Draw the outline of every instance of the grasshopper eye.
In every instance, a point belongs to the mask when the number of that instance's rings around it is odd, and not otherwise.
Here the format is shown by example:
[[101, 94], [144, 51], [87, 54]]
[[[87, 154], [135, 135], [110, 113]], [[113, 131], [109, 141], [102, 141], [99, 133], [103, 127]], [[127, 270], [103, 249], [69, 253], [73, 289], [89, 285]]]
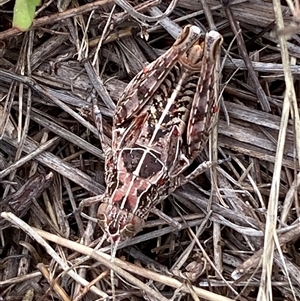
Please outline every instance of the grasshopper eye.
[[130, 224], [127, 224], [121, 232], [121, 236], [122, 240], [125, 240], [133, 237], [136, 231], [135, 232], [135, 228], [133, 224], [129, 223]]
[[183, 29], [181, 34], [177, 39], [173, 45], [174, 46], [175, 46], [181, 43], [187, 38], [190, 31], [190, 29], [192, 25], [188, 25], [183, 28], [185, 29]]
[[181, 51], [184, 51], [190, 48], [200, 37], [201, 31], [199, 30], [201, 29], [196, 26], [189, 25], [185, 27], [182, 32], [173, 45], [172, 48], [180, 48], [177, 50]]
[[100, 213], [99, 215], [98, 213], [98, 223], [101, 229], [104, 230], [107, 224], [107, 218], [105, 214], [104, 213]]
[[223, 43], [223, 39], [221, 35], [218, 32], [214, 31], [210, 31], [208, 35], [207, 36], [207, 43], [206, 41], [209, 51], [210, 55], [210, 59], [213, 61], [215, 61], [219, 55], [222, 43]]

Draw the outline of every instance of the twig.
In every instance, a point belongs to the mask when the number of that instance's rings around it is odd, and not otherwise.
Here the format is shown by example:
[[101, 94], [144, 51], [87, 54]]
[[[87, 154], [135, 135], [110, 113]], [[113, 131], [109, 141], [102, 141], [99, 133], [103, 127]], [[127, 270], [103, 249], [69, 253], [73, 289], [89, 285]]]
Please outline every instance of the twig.
[[[190, 292], [187, 287], [183, 286], [181, 282], [173, 278], [166, 276], [160, 274], [143, 268], [125, 261], [115, 258], [114, 263], [115, 264], [111, 264], [111, 256], [107, 254], [97, 251], [95, 253], [94, 249], [88, 247], [72, 241], [63, 238], [39, 229], [35, 228], [31, 228], [30, 233], [34, 232], [39, 236], [65, 247], [70, 248], [74, 250], [83, 254], [88, 255], [106, 266], [111, 269], [120, 274], [121, 269], [123, 269], [141, 276], [146, 277], [150, 279], [164, 283], [166, 285], [176, 288], [181, 287], [183, 292]], [[217, 300], [220, 301], [233, 301], [233, 299], [224, 296], [218, 295], [195, 286], [192, 286], [192, 288], [197, 294], [199, 296], [208, 300], [213, 301]], [[4, 213], [0, 213], [2, 217], [10, 220], [15, 219], [11, 213]], [[149, 288], [143, 284], [143, 289], [149, 293]], [[166, 300], [166, 298], [161, 298], [161, 296], [159, 300]], [[151, 288], [150, 294], [153, 295], [153, 291]], [[19, 226], [24, 224], [18, 223], [18, 227]], [[18, 221], [25, 224], [23, 221]], [[26, 230], [24, 229], [27, 233], [27, 227]]]
[[[265, 232], [262, 268], [261, 283], [258, 294], [257, 301], [273, 301], [271, 280], [272, 278], [273, 258], [274, 254], [274, 239], [276, 235], [277, 215], [278, 206], [279, 190], [281, 175], [282, 162], [286, 137], [286, 133], [291, 102], [296, 103], [296, 97], [293, 83], [293, 79], [289, 64], [289, 55], [285, 38], [281, 36], [278, 37], [281, 48], [281, 53], [284, 71], [286, 88], [282, 112], [281, 122], [278, 139], [272, 184], [269, 198]], [[283, 19], [280, 0], [273, 0], [274, 11], [278, 30], [284, 27]], [[299, 113], [297, 113], [298, 117], [297, 118], [299, 121]], [[299, 128], [295, 130], [299, 133]]]
[[239, 49], [241, 52], [241, 54], [246, 65], [250, 76], [253, 82], [256, 87], [256, 93], [259, 100], [264, 111], [269, 112], [271, 108], [266, 95], [262, 88], [260, 83], [256, 75], [248, 55], [246, 47], [238, 24], [233, 16], [229, 3], [231, 1], [227, 0], [223, 0], [223, 4], [225, 12], [233, 32], [236, 36], [238, 45], [239, 45]]
[[125, 10], [130, 16], [138, 21], [143, 21], [156, 22], [165, 18], [173, 11], [177, 4], [178, 0], [172, 0], [169, 6], [165, 12], [159, 15], [154, 17], [150, 17], [145, 15], [138, 12], [125, 0], [114, 0], [114, 2]]

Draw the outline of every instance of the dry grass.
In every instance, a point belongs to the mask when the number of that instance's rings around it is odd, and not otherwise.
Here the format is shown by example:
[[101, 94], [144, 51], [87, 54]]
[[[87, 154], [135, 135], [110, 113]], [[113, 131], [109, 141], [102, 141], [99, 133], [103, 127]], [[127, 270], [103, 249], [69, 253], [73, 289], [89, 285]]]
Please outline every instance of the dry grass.
[[[280, 1], [240, 0], [230, 1], [230, 7], [224, 6], [218, 0], [200, 1], [189, 0], [165, 1], [157, 7], [157, 1], [135, 3], [135, 10], [128, 10], [131, 17], [111, 0], [88, 2], [74, 1], [66, 7], [57, 8], [53, 2], [39, 10], [30, 32], [20, 34], [14, 29], [8, 29], [12, 6], [9, 2], [0, 7], [3, 11], [0, 17], [0, 107], [0, 174], [2, 201], [0, 226], [1, 242], [0, 297], [4, 300], [107, 300], [112, 294], [110, 269], [115, 273], [115, 300], [257, 300], [300, 300], [300, 229], [298, 187], [300, 183], [298, 155], [300, 151], [299, 98], [300, 50], [298, 2], [286, 1], [289, 7], [280, 6]], [[103, 241], [101, 231], [93, 219], [85, 219], [76, 211], [81, 200], [102, 193], [104, 189], [104, 155], [100, 147], [97, 130], [90, 113], [92, 101], [97, 100], [102, 113], [105, 135], [111, 137], [111, 120], [116, 101], [132, 77], [172, 45], [181, 28], [188, 23], [200, 26], [207, 30], [216, 28], [224, 37], [221, 87], [223, 98], [218, 131], [214, 131], [211, 146], [213, 155], [222, 158], [230, 156], [232, 160], [215, 168], [195, 181], [179, 189], [157, 208], [182, 225], [179, 231], [154, 215], [150, 216], [143, 231], [133, 238], [120, 244], [115, 259], [111, 262], [111, 246]], [[84, 213], [95, 218], [98, 204], [84, 209]], [[162, 14], [170, 3], [177, 4], [168, 17]], [[142, 21], [136, 10], [149, 17]], [[160, 14], [162, 19], [154, 22]]]

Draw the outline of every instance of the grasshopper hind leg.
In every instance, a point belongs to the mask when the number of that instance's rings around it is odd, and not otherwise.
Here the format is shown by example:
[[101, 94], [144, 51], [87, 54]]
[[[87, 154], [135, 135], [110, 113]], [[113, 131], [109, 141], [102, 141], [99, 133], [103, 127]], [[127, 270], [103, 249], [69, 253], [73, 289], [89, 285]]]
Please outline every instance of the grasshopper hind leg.
[[189, 182], [190, 182], [203, 173], [209, 169], [214, 166], [217, 166], [221, 164], [230, 160], [230, 158], [224, 158], [226, 159], [222, 159], [215, 161], [205, 161], [200, 164], [196, 169], [186, 176], [181, 175], [178, 180], [178, 186], [182, 186]]

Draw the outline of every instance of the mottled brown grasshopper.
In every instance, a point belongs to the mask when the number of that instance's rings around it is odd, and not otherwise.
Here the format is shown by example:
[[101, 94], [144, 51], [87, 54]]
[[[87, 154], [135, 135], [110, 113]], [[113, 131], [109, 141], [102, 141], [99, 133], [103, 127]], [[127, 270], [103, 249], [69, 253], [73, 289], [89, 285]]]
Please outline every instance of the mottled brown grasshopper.
[[132, 237], [143, 228], [144, 222], [153, 207], [170, 194], [178, 187], [193, 179], [210, 166], [211, 162], [205, 162], [189, 175], [182, 175], [187, 168], [201, 152], [216, 121], [219, 108], [218, 104], [219, 66], [222, 36], [214, 30], [202, 35], [198, 27], [189, 25], [184, 28], [183, 32], [168, 51], [146, 67], [129, 83], [117, 104], [113, 120], [112, 145], [108, 147], [101, 132], [101, 113], [95, 107], [96, 119], [100, 132], [102, 146], [106, 154], [106, 190], [103, 195], [96, 198], [101, 204], [98, 210], [98, 223], [110, 241], [115, 242]]

